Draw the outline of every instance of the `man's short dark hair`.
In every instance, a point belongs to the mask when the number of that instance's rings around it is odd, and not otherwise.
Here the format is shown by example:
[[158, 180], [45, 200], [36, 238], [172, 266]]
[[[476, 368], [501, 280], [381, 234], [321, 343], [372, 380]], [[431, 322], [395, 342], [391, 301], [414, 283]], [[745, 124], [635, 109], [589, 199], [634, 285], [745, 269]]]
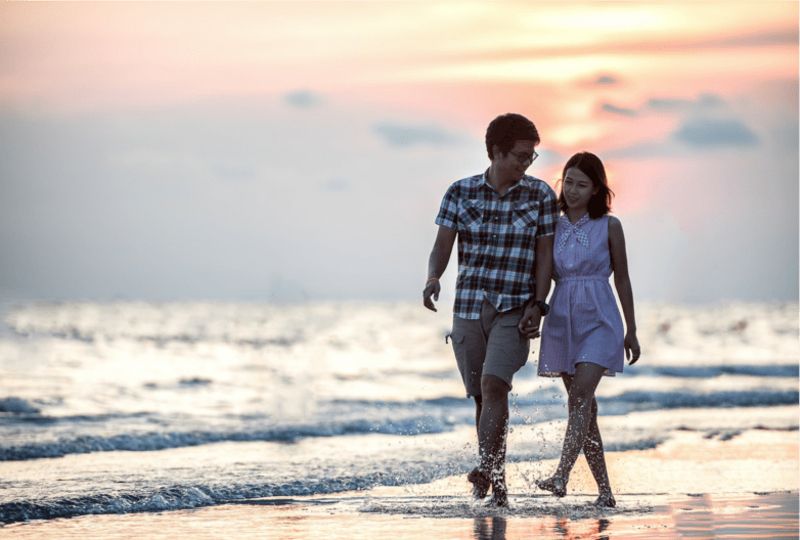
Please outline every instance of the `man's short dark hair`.
[[512, 113], [506, 113], [495, 118], [488, 126], [485, 139], [488, 155], [490, 159], [494, 159], [493, 150], [493, 146], [497, 145], [502, 155], [506, 156], [513, 147], [518, 140], [530, 140], [539, 145], [540, 140], [538, 132], [534, 124], [528, 119], [520, 114]]

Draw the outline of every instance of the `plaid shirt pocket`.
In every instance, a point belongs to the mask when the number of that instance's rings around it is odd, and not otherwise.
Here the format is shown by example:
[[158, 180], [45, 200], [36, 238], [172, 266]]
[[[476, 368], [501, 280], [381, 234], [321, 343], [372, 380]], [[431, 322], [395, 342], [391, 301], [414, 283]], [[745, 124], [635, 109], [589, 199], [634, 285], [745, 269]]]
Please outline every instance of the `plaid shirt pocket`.
[[539, 210], [539, 204], [535, 201], [524, 201], [515, 204], [513, 210], [513, 226], [520, 229], [526, 229], [533, 233], [537, 229]]
[[482, 201], [476, 200], [465, 200], [461, 202], [458, 215], [458, 221], [460, 228], [471, 229], [478, 228], [483, 222], [483, 214], [484, 206]]

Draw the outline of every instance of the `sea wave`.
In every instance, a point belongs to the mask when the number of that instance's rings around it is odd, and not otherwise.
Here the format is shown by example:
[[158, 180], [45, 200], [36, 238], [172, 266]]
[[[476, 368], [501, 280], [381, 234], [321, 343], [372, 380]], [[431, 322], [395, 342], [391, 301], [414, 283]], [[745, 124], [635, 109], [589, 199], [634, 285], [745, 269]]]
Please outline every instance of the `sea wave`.
[[[706, 408], [752, 407], [797, 404], [800, 394], [793, 390], [776, 390], [765, 388], [761, 389], [707, 392], [679, 391], [631, 391], [609, 396], [597, 396], [597, 402], [620, 406], [619, 411], [611, 414], [622, 414], [643, 409]], [[352, 400], [342, 399], [331, 402], [340, 405], [347, 405], [364, 410], [369, 409], [385, 409], [402, 410], [423, 406], [457, 408], [473, 408], [472, 402], [462, 397], [442, 396], [423, 400], [412, 401], [372, 400]], [[513, 408], [533, 407], [538, 411], [552, 405], [564, 405], [565, 397], [560, 393], [555, 394], [546, 390], [538, 390], [528, 394], [510, 396], [510, 402]]]
[[[211, 430], [177, 430], [125, 432], [108, 435], [88, 434], [65, 436], [50, 440], [0, 446], [0, 461], [24, 460], [59, 457], [71, 454], [114, 451], [152, 451], [225, 442], [247, 442], [254, 441], [292, 443], [304, 439], [366, 434], [379, 434], [409, 436], [447, 432], [459, 426], [471, 425], [474, 421], [474, 407], [469, 399], [444, 396], [437, 398], [412, 402], [353, 400], [337, 400], [329, 403], [336, 406], [316, 420], [302, 424], [264, 427], [268, 419], [239, 417], [230, 419], [234, 427]], [[798, 404], [798, 391], [749, 390], [745, 391], [722, 391], [701, 393], [686, 391], [629, 391], [613, 396], [597, 396], [604, 415], [624, 415], [632, 412], [684, 408], [705, 408], [762, 407]], [[565, 416], [563, 397], [555, 397], [544, 392], [512, 397], [510, 424], [515, 426], [545, 422]], [[329, 422], [327, 418], [348, 414], [352, 417], [347, 420]]]
[[[0, 501], [0, 523], [10, 523], [36, 519], [50, 519], [92, 514], [151, 512], [194, 508], [235, 502], [255, 498], [317, 495], [367, 489], [377, 486], [392, 486], [427, 483], [448, 476], [465, 473], [474, 466], [474, 456], [447, 450], [433, 451], [420, 456], [397, 459], [390, 458], [370, 463], [365, 471], [363, 462], [357, 467], [347, 463], [340, 463], [336, 470], [345, 471], [362, 470], [358, 473], [323, 476], [313, 474], [281, 482], [269, 481], [262, 482], [234, 483], [156, 485], [136, 490], [91, 493], [79, 497], [57, 498], [40, 497], [34, 500]], [[550, 459], [556, 457], [560, 449], [552, 445], [548, 447], [533, 446], [509, 456], [509, 462], [525, 462], [537, 459]], [[639, 440], [630, 440], [605, 445], [608, 451], [619, 451], [653, 448], [663, 442], [663, 438], [646, 437]]]
[[0, 413], [25, 414], [36, 414], [40, 412], [39, 408], [33, 405], [30, 401], [18, 397], [10, 396], [12, 397], [0, 398]]
[[[22, 404], [12, 401], [10, 406], [5, 408], [2, 402], [13, 398], [0, 399], [0, 426], [32, 424], [39, 425], [64, 425], [88, 423], [99, 423], [122, 420], [130, 420], [151, 417], [152, 413], [144, 411], [128, 413], [71, 414], [59, 415], [44, 415], [39, 408], [30, 405], [30, 401], [24, 400]], [[160, 422], [154, 417], [153, 422]]]
[[425, 415], [399, 419], [379, 421], [362, 419], [352, 421], [278, 427], [267, 429], [243, 429], [228, 431], [206, 431], [127, 433], [105, 436], [87, 435], [50, 441], [6, 446], [0, 446], [0, 461], [8, 461], [60, 457], [71, 454], [112, 451], [152, 451], [222, 442], [244, 442], [257, 441], [291, 443], [303, 438], [316, 437], [329, 437], [372, 433], [398, 435], [411, 435], [439, 433], [452, 429], [454, 423], [452, 418]]
[[177, 485], [147, 488], [137, 491], [96, 493], [77, 497], [13, 501], [0, 503], [0, 523], [10, 523], [35, 519], [48, 519], [90, 514], [149, 512], [184, 509], [221, 504], [261, 497], [286, 496], [298, 496], [367, 489], [380, 485], [401, 485], [429, 482], [445, 476], [466, 472], [472, 464], [464, 459], [444, 459], [434, 466], [427, 462], [399, 461], [381, 464], [382, 470], [375, 468], [361, 474], [348, 474], [324, 478], [315, 477], [297, 478], [281, 483], [258, 483], [215, 485]]
[[99, 330], [90, 331], [72, 327], [66, 329], [48, 330], [39, 330], [19, 329], [12, 326], [11, 330], [18, 336], [28, 338], [39, 336], [47, 336], [58, 339], [79, 341], [85, 343], [92, 344], [99, 341], [110, 342], [117, 340], [130, 340], [143, 343], [148, 343], [162, 348], [173, 343], [193, 344], [222, 342], [234, 346], [246, 348], [260, 349], [271, 346], [278, 347], [289, 347], [302, 341], [302, 336], [280, 336], [268, 338], [240, 338], [223, 335], [216, 335], [208, 336], [187, 334], [143, 335], [132, 334], [121, 331], [109, 334]]
[[[398, 485], [406, 483], [429, 482], [443, 475], [437, 475], [421, 467], [411, 473], [405, 472], [406, 480], [401, 479], [398, 471], [374, 472], [367, 474], [337, 477], [324, 480], [300, 479], [283, 484], [217, 486], [201, 485], [177, 485], [136, 492], [99, 493], [90, 495], [49, 500], [29, 501], [25, 500], [0, 503], [0, 522], [5, 524], [36, 519], [49, 519], [91, 514], [100, 514], [152, 512], [194, 508], [234, 502], [254, 498], [278, 496], [298, 496], [314, 494], [325, 494], [353, 490], [367, 489], [379, 485]], [[446, 471], [453, 474], [467, 471], [464, 466], [460, 470]]]
[[754, 377], [800, 377], [800, 366], [796, 364], [784, 364], [768, 365], [750, 364], [734, 365], [716, 364], [718, 365], [694, 366], [638, 366], [625, 372], [625, 376], [664, 376], [678, 378], [709, 378], [726, 375], [730, 375]]
[[597, 397], [598, 402], [618, 405], [623, 404], [630, 404], [635, 405], [625, 411], [648, 409], [700, 408], [758, 407], [767, 406], [790, 405], [797, 404], [800, 397], [799, 391], [778, 391], [766, 389], [764, 390], [729, 391], [722, 391], [699, 393], [675, 391], [666, 392], [650, 391], [630, 391], [611, 397]]

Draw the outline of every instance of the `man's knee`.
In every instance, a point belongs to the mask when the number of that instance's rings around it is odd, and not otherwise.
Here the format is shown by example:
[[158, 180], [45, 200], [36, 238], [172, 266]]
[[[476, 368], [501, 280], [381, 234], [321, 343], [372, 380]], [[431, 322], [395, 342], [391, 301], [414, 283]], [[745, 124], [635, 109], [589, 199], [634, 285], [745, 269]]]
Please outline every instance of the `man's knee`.
[[506, 398], [511, 388], [505, 381], [494, 375], [487, 374], [482, 376], [481, 382], [482, 396], [482, 400], [496, 400]]

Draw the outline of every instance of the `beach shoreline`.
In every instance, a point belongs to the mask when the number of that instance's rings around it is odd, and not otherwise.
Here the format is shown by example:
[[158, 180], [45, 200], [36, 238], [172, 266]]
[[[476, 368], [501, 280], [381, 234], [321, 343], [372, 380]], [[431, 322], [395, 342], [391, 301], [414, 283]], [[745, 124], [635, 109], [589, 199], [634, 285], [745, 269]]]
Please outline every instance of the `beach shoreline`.
[[536, 377], [533, 362], [513, 381], [508, 446], [510, 510], [495, 510], [471, 503], [465, 475], [477, 462], [473, 403], [465, 398], [449, 347], [444, 343], [447, 321], [437, 328], [417, 305], [365, 305], [354, 311], [341, 304], [295, 306], [291, 308], [238, 304], [102, 304], [89, 302], [20, 306], [5, 317], [12, 334], [0, 340], [3, 391], [0, 395], [0, 536], [20, 538], [240, 537], [299, 538], [460, 538], [558, 536], [676, 537], [692, 522], [708, 534], [712, 527], [765, 526], [771, 535], [796, 537], [798, 477], [797, 305], [754, 304], [693, 309], [682, 306], [641, 307], [643, 338], [648, 344], [649, 357], [598, 389], [599, 420], [617, 509], [592, 508], [597, 491], [583, 458], [579, 459], [564, 500], [536, 490], [535, 481], [554, 472], [566, 426], [566, 397], [560, 381]]
[[522, 538], [534, 535], [545, 538], [673, 538], [681, 536], [743, 538], [749, 537], [796, 538], [798, 529], [798, 433], [794, 431], [749, 431], [728, 439], [712, 438], [694, 432], [678, 431], [656, 448], [608, 453], [607, 458], [618, 504], [614, 509], [598, 509], [591, 504], [596, 494], [585, 460], [579, 459], [570, 483], [570, 494], [559, 500], [531, 486], [532, 482], [555, 466], [555, 459], [509, 464], [510, 509], [489, 508], [468, 498], [466, 480], [459, 474], [424, 484], [378, 487], [323, 496], [271, 497], [236, 501], [211, 507], [154, 513], [89, 515], [63, 519], [29, 521], [0, 527], [0, 537], [27, 538], [125, 538], [136, 535], [154, 539], [190, 535], [197, 538], [333, 538]]

